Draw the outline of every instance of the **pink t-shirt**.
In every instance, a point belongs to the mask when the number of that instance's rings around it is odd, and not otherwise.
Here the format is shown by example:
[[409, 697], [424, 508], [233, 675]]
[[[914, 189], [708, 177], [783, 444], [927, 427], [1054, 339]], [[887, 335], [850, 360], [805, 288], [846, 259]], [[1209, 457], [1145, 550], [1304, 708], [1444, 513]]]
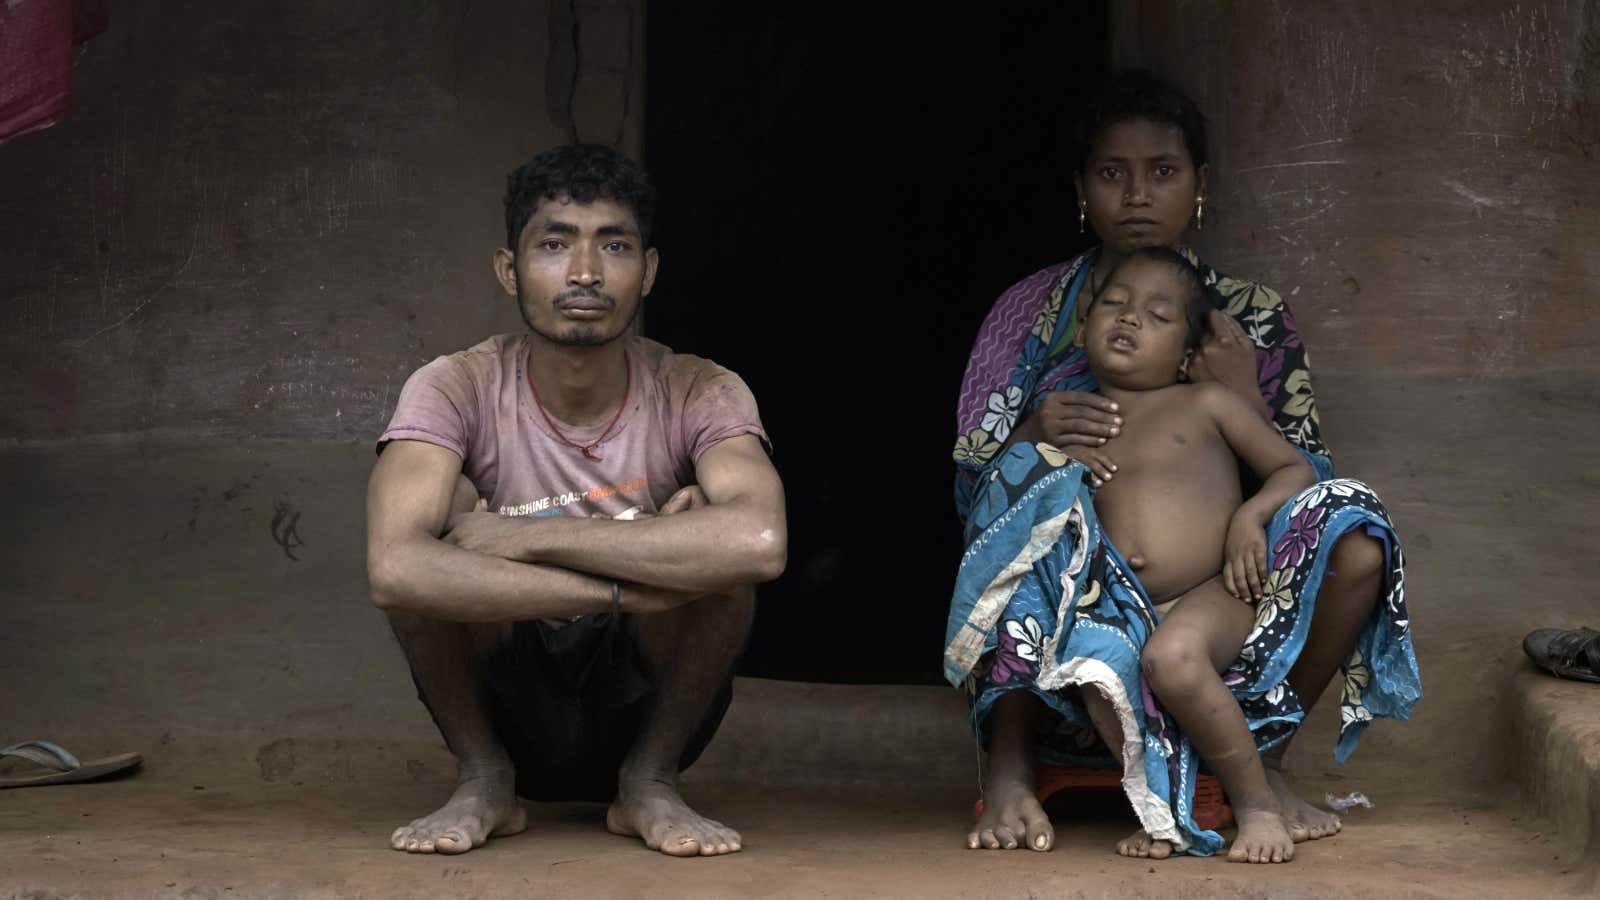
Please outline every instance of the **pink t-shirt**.
[[[394, 416], [379, 441], [418, 440], [449, 449], [463, 458], [463, 470], [493, 511], [512, 516], [578, 515], [628, 516], [632, 512], [655, 513], [679, 488], [695, 482], [695, 464], [704, 450], [729, 437], [751, 433], [767, 443], [753, 394], [736, 374], [700, 357], [674, 353], [660, 343], [637, 337], [625, 338], [631, 383], [627, 406], [610, 435], [592, 451], [599, 459], [591, 460], [556, 437], [536, 406], [526, 377], [527, 334], [497, 335], [465, 351], [438, 358], [416, 371], [403, 387]], [[605, 423], [586, 428], [557, 423], [572, 442], [585, 446], [603, 433]]]

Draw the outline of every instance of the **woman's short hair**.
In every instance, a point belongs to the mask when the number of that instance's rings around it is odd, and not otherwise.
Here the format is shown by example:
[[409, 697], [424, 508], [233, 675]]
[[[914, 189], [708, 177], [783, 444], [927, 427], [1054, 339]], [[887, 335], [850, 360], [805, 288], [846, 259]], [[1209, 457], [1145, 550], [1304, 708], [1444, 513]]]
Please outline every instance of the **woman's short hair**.
[[1147, 70], [1135, 68], [1121, 72], [1094, 94], [1078, 124], [1074, 137], [1074, 169], [1080, 173], [1084, 170], [1094, 142], [1107, 127], [1130, 120], [1147, 120], [1176, 127], [1182, 134], [1192, 165], [1197, 169], [1207, 163], [1206, 125], [1204, 116], [1194, 101], [1178, 89]]

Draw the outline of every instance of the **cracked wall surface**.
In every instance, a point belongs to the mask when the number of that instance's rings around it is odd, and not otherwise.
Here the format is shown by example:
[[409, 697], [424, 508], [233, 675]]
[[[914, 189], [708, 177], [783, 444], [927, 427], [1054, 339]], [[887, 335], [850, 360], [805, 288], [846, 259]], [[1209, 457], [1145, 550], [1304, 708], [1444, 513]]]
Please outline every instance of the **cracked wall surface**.
[[513, 306], [492, 281], [489, 255], [504, 238], [500, 200], [506, 173], [541, 148], [578, 137], [639, 150], [642, 2], [354, 2], [309, 5], [291, 14], [259, 0], [227, 5], [131, 0], [114, 9], [110, 30], [84, 47], [75, 63], [73, 111], [56, 127], [0, 146], [0, 384], [10, 402], [0, 409], [0, 439], [38, 440], [133, 431], [203, 436], [367, 438], [379, 430], [406, 375], [426, 360], [521, 325]]
[[1199, 247], [1223, 269], [1264, 281], [1289, 296], [1320, 369], [1376, 369], [1412, 372], [1514, 374], [1543, 369], [1596, 370], [1600, 317], [1593, 314], [1600, 263], [1600, 183], [1591, 176], [1600, 130], [1596, 115], [1600, 66], [1600, 6], [1575, 0], [1506, 3], [1487, 0], [1427, 0], [1423, 2], [1236, 0], [1199, 4], [1145, 1], [1114, 5], [1118, 62], [1150, 66], [1191, 90], [1211, 120], [1213, 190]]

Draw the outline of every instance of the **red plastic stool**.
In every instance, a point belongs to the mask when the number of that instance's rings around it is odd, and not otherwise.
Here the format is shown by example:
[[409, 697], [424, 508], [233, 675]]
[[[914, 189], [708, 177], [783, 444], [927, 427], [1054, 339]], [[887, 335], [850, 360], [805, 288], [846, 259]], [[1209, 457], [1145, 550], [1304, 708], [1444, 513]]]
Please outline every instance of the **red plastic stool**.
[[[1062, 790], [1093, 788], [1121, 788], [1121, 772], [1115, 770], [1066, 767], [1041, 764], [1036, 769], [1036, 795], [1041, 805], [1049, 798]], [[1217, 779], [1209, 775], [1200, 775], [1197, 779], [1193, 807], [1193, 817], [1197, 825], [1203, 830], [1216, 830], [1232, 824], [1234, 820], [1232, 809]], [[975, 818], [981, 818], [984, 806], [980, 798], [975, 804]]]

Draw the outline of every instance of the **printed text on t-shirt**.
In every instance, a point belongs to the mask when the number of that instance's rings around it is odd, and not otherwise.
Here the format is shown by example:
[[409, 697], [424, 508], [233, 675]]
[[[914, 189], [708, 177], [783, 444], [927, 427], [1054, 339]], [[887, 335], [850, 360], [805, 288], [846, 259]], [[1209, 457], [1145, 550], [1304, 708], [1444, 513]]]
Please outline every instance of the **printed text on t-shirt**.
[[580, 491], [570, 491], [515, 505], [502, 505], [498, 510], [499, 515], [519, 517], [535, 516], [576, 503], [585, 501], [594, 502], [618, 494], [628, 495], [644, 490], [648, 479], [644, 476], [640, 476], [628, 481], [613, 485], [595, 487]]

